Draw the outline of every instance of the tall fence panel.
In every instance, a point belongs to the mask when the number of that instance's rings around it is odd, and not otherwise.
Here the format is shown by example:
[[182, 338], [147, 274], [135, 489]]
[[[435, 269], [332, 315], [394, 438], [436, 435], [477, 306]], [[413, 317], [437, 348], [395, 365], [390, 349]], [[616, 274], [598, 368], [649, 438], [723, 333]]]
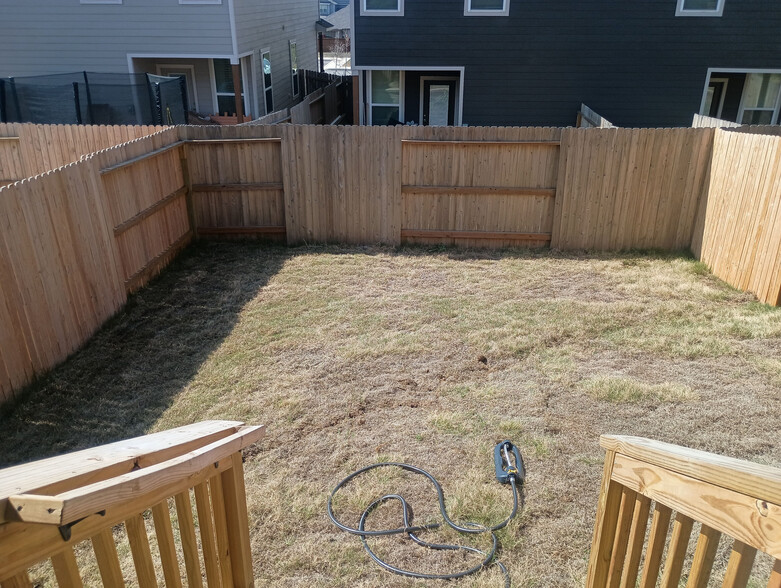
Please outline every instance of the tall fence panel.
[[695, 253], [710, 267], [714, 274], [737, 288], [754, 292], [762, 302], [777, 305], [781, 304], [781, 214], [781, 137], [718, 130], [715, 137], [713, 152], [713, 166], [708, 187], [707, 200], [703, 215], [701, 245]]
[[709, 170], [714, 129], [680, 129], [564, 129], [562, 136], [562, 146], [553, 229], [552, 246], [561, 249], [625, 250], [635, 248], [654, 248], [673, 250], [689, 248], [692, 240], [702, 186]]
[[0, 185], [6, 184], [40, 174], [79, 160], [82, 156], [158, 132], [167, 127], [146, 125], [132, 126], [42, 125], [18, 123], [0, 123]]
[[[558, 170], [560, 129], [535, 128], [470, 128], [463, 129], [428, 132], [428, 138], [409, 138], [402, 141], [402, 241], [414, 243], [443, 243], [483, 247], [524, 246], [545, 246], [550, 241]], [[422, 134], [408, 131], [409, 136]]]
[[0, 399], [10, 399], [14, 391], [30, 382], [35, 375], [47, 370], [63, 360], [89, 338], [125, 302], [125, 293], [101, 194], [95, 180], [93, 166], [85, 161], [15, 184], [0, 191], [0, 313], [0, 361]]

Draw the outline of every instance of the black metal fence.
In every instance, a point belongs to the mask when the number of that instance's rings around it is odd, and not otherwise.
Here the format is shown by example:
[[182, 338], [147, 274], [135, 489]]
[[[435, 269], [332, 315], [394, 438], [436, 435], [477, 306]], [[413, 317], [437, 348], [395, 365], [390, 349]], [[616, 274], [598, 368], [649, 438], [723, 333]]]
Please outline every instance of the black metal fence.
[[185, 77], [167, 77], [148, 74], [75, 72], [71, 73], [0, 79], [0, 122], [25, 122], [45, 124], [187, 124], [188, 101]]

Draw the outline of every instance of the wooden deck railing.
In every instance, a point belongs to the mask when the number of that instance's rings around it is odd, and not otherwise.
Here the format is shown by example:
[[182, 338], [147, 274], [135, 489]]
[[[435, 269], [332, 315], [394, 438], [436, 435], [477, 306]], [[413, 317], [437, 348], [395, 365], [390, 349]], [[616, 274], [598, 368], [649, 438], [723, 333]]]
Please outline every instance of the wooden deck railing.
[[[265, 432], [262, 426], [245, 427], [241, 422], [209, 421], [14, 467], [0, 471], [0, 584], [2, 588], [32, 586], [28, 569], [50, 558], [58, 586], [83, 586], [79, 565], [86, 551], [81, 548], [78, 562], [73, 548], [83, 541], [90, 541], [102, 582], [107, 586], [123, 586], [126, 580], [144, 587], [158, 585], [158, 575], [167, 586], [203, 586], [200, 560], [203, 559], [207, 586], [252, 586], [253, 576], [241, 450], [260, 439]], [[136, 578], [131, 581], [129, 564], [121, 565], [115, 542], [127, 534]], [[153, 523], [156, 545], [153, 556], [146, 523]], [[195, 513], [192, 506], [191, 489], [194, 495]]]
[[[732, 550], [721, 585], [730, 588], [747, 586], [757, 552], [762, 551], [775, 558], [767, 588], [781, 588], [781, 470], [770, 467], [635, 437], [603, 436], [600, 444], [607, 450], [588, 573], [587, 587], [655, 587], [661, 573], [661, 587], [679, 587], [687, 575], [686, 588], [703, 588], [709, 584], [719, 541], [722, 535], [732, 538]], [[701, 526], [689, 569], [685, 570], [690, 536], [695, 523]], [[652, 501], [654, 506], [642, 570], [641, 563]], [[669, 542], [667, 536], [671, 519], [673, 523]], [[666, 544], [666, 562], [661, 566]]]

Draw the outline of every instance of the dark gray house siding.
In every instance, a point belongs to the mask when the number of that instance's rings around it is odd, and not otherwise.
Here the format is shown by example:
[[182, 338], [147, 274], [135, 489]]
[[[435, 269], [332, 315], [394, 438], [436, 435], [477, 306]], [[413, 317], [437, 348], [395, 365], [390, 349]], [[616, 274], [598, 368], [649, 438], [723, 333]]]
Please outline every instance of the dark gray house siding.
[[[726, 0], [722, 17], [676, 16], [677, 0], [510, 0], [509, 16], [464, 16], [464, 0], [405, 0], [404, 16], [360, 16], [360, 0], [355, 1], [354, 68], [395, 67], [464, 68], [463, 123], [471, 125], [573, 125], [580, 103], [585, 103], [618, 126], [689, 126], [693, 114], [699, 112], [709, 70], [781, 70], [781, 3], [777, 0]], [[742, 76], [732, 76], [723, 109], [736, 115], [742, 89]], [[407, 83], [406, 103], [414, 89]]]

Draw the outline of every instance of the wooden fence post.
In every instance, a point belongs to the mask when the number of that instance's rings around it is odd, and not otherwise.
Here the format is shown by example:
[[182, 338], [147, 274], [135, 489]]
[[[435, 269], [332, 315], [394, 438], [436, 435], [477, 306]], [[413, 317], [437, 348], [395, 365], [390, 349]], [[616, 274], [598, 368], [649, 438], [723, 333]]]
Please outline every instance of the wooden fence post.
[[237, 587], [249, 587], [254, 586], [250, 540], [242, 457], [240, 453], [235, 453], [232, 457], [232, 466], [221, 474], [226, 518], [228, 530], [230, 558], [233, 575], [233, 585]]

